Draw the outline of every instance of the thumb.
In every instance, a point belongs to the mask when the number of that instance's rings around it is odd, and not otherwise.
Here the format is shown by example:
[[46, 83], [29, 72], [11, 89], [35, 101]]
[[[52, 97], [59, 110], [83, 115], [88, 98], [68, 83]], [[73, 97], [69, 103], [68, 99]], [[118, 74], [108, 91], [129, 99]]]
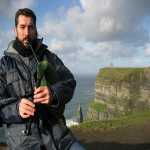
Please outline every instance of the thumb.
[[34, 90], [34, 94], [36, 94], [36, 91], [37, 87], [35, 85]]

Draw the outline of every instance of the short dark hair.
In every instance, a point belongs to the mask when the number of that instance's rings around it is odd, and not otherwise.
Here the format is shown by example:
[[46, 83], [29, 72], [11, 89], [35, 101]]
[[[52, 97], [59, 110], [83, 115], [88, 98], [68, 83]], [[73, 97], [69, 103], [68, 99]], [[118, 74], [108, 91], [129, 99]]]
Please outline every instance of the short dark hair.
[[24, 9], [18, 9], [18, 10], [15, 15], [15, 25], [17, 28], [18, 21], [18, 17], [21, 15], [27, 16], [32, 18], [33, 20], [34, 25], [36, 25], [36, 15], [35, 14], [31, 9], [27, 8], [22, 8]]

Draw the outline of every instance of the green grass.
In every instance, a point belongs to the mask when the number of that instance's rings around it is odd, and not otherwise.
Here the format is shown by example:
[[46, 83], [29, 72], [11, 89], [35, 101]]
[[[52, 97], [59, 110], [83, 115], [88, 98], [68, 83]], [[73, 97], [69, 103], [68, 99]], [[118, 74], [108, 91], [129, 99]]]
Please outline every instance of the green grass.
[[116, 82], [114, 81], [121, 82], [119, 81], [129, 82], [130, 80], [145, 81], [146, 78], [144, 74], [146, 68], [102, 68], [98, 74], [96, 78], [97, 80], [104, 81], [106, 80], [112, 82]]
[[98, 112], [102, 112], [106, 111], [107, 106], [105, 105], [107, 104], [103, 104], [98, 102], [92, 101], [90, 104], [90, 108], [91, 108]]
[[137, 124], [144, 123], [146, 121], [150, 120], [150, 111], [145, 111], [143, 112], [135, 112], [131, 114], [125, 116], [121, 116], [113, 119], [114, 120], [102, 121], [87, 121], [81, 124], [77, 127], [75, 128], [82, 128], [86, 129], [89, 128], [98, 129], [96, 128], [101, 129], [115, 129], [121, 127]]

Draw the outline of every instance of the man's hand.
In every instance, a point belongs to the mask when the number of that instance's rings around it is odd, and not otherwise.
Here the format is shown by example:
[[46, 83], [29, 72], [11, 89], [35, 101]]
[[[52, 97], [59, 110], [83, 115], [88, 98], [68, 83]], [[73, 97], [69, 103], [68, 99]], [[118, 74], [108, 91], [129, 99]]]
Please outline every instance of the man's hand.
[[25, 98], [22, 98], [19, 104], [19, 113], [22, 118], [27, 118], [31, 116], [34, 116], [35, 108], [35, 104], [29, 100]]
[[47, 86], [41, 86], [37, 88], [35, 88], [34, 93], [34, 98], [33, 102], [36, 103], [47, 104], [51, 104], [52, 100], [52, 93]]

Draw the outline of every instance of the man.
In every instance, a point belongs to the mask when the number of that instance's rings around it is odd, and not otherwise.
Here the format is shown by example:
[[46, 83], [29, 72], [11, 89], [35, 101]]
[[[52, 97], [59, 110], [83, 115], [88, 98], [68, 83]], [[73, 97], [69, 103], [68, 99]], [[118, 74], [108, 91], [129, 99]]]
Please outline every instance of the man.
[[[83, 150], [82, 146], [79, 144], [65, 124], [65, 119], [63, 115], [65, 104], [72, 98], [76, 84], [73, 76], [70, 71], [66, 68], [60, 59], [54, 54], [47, 49], [47, 46], [42, 43], [42, 40], [38, 39], [37, 34], [36, 21], [36, 17], [33, 11], [27, 8], [20, 9], [16, 12], [15, 21], [15, 27], [16, 39], [10, 42], [7, 49], [4, 54], [0, 61], [0, 115], [2, 122], [6, 124], [7, 128], [6, 134], [8, 141], [8, 145], [11, 150]], [[54, 80], [51, 85], [41, 85], [38, 87], [36, 87], [36, 83], [38, 79], [37, 76], [38, 70], [37, 72], [38, 62], [46, 60], [51, 67], [51, 75], [46, 72], [44, 76], [46, 80]], [[50, 78], [52, 73], [55, 78]]]

